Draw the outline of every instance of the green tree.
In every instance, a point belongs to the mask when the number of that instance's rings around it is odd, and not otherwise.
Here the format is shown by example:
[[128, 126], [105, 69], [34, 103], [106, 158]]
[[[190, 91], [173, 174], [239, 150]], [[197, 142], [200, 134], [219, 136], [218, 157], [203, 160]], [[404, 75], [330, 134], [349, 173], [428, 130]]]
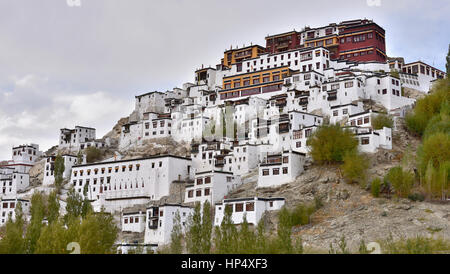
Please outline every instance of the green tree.
[[326, 164], [342, 162], [346, 152], [351, 151], [356, 149], [358, 145], [358, 141], [355, 137], [353, 133], [348, 130], [342, 128], [338, 125], [324, 125], [317, 129], [310, 137], [307, 141], [307, 144], [310, 148], [310, 153], [313, 159], [320, 164]]
[[64, 216], [64, 220], [66, 224], [71, 220], [71, 219], [80, 217], [82, 213], [83, 207], [83, 200], [81, 196], [77, 193], [73, 187], [68, 191], [67, 195], [66, 204], [66, 215]]
[[202, 254], [209, 254], [211, 251], [211, 242], [212, 226], [213, 228], [212, 221], [211, 206], [209, 202], [205, 201], [203, 204], [203, 209], [201, 231], [200, 246], [200, 250]]
[[183, 248], [182, 244], [183, 236], [182, 232], [181, 219], [179, 211], [178, 210], [175, 214], [173, 222], [173, 226], [171, 234], [170, 251], [173, 254], [182, 254]]
[[102, 160], [103, 156], [103, 152], [99, 149], [91, 146], [85, 149], [86, 159], [87, 163], [93, 163]]
[[58, 154], [55, 159], [54, 168], [54, 174], [55, 182], [55, 186], [59, 193], [59, 190], [61, 187], [63, 183], [63, 176], [65, 168], [64, 161], [63, 157], [59, 154]]
[[114, 222], [113, 216], [110, 214], [103, 211], [96, 213], [92, 213], [86, 216], [82, 221], [80, 225], [79, 232], [79, 239], [78, 241], [80, 245], [82, 254], [107, 254], [114, 253], [114, 243], [117, 237], [119, 231], [117, 227]]
[[389, 183], [394, 187], [396, 194], [400, 197], [406, 197], [409, 195], [410, 191], [414, 184], [414, 176], [413, 172], [405, 171], [399, 166], [390, 169], [388, 173], [385, 177], [385, 181]]
[[279, 251], [286, 254], [291, 253], [293, 252], [292, 239], [291, 240], [292, 223], [292, 219], [290, 213], [286, 208], [287, 207], [283, 207], [278, 214], [278, 220], [279, 218], [277, 233], [278, 237], [278, 241]]
[[417, 153], [418, 155], [419, 170], [423, 175], [429, 162], [431, 161], [433, 167], [437, 169], [443, 163], [450, 160], [450, 135], [440, 132], [438, 132], [428, 137], [419, 148]]
[[19, 202], [16, 207], [15, 212], [15, 220], [13, 221], [11, 217], [8, 220], [5, 227], [5, 234], [0, 241], [0, 254], [24, 254], [26, 251], [25, 246], [25, 242], [23, 237], [24, 233], [24, 223], [22, 207], [21, 203]]
[[87, 196], [83, 199], [81, 211], [81, 217], [84, 218], [89, 214], [93, 212], [93, 210], [92, 206], [90, 202], [87, 198]]
[[57, 195], [57, 193], [56, 191], [52, 191], [48, 197], [47, 206], [47, 219], [49, 223], [50, 224], [58, 220], [59, 216], [59, 212], [60, 206]]
[[238, 249], [238, 253], [241, 254], [251, 254], [256, 252], [256, 247], [255, 245], [256, 241], [256, 237], [255, 233], [250, 229], [245, 213], [243, 219], [243, 220], [238, 236], [238, 244], [237, 242]]
[[32, 197], [31, 200], [30, 212], [31, 214], [30, 224], [28, 225], [25, 240], [26, 252], [29, 254], [33, 254], [35, 251], [37, 242], [40, 236], [43, 225], [43, 221], [45, 214], [45, 206], [44, 197], [40, 192], [35, 192]]
[[62, 254], [67, 253], [66, 248], [68, 243], [65, 235], [66, 231], [61, 222], [62, 221], [56, 220], [43, 228], [40, 236], [36, 244], [36, 248], [35, 253], [38, 254]]
[[344, 156], [344, 162], [341, 168], [344, 176], [348, 182], [353, 183], [359, 183], [363, 187], [365, 186], [367, 177], [367, 170], [369, 166], [368, 158], [364, 155], [360, 153], [356, 150], [347, 151]]
[[381, 113], [377, 115], [372, 115], [372, 128], [376, 130], [384, 128], [382, 127], [393, 128], [393, 120], [391, 116], [389, 115], [383, 114]]
[[201, 205], [199, 202], [198, 202], [197, 201], [194, 208], [194, 212], [189, 216], [188, 223], [188, 229], [186, 237], [186, 243], [187, 249], [190, 254], [201, 254], [202, 230]]
[[223, 254], [232, 254], [236, 252], [237, 235], [238, 235], [237, 229], [232, 220], [232, 205], [225, 205], [224, 212], [224, 216], [220, 227], [216, 227], [215, 236], [216, 253]]

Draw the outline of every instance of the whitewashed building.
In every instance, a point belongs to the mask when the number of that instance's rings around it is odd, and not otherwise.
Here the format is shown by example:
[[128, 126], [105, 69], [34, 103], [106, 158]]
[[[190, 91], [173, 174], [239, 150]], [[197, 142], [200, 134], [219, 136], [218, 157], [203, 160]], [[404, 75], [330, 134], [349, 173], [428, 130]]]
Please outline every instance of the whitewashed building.
[[88, 199], [95, 202], [93, 203], [94, 209], [100, 210], [103, 205], [107, 211], [112, 211], [138, 204], [145, 204], [152, 200], [159, 200], [161, 197], [169, 195], [170, 187], [172, 182], [178, 180], [186, 180], [194, 176], [191, 172], [191, 159], [183, 157], [171, 155], [159, 155], [144, 158], [104, 162], [72, 166], [72, 173], [70, 181], [77, 192], [83, 196], [87, 195]]
[[146, 219], [146, 212], [141, 211], [138, 211], [134, 212], [127, 212], [122, 214], [122, 232], [132, 232], [141, 233], [145, 231]]
[[13, 198], [6, 198], [0, 200], [0, 226], [6, 225], [5, 224], [11, 217], [14, 222], [16, 214], [15, 210], [19, 202], [22, 206], [22, 211], [24, 215], [24, 218], [27, 219], [26, 216], [28, 215], [31, 204], [29, 200]]
[[224, 199], [223, 202], [216, 203], [215, 207], [214, 226], [220, 226], [224, 217], [225, 213], [225, 207], [231, 207], [232, 211], [231, 217], [234, 224], [242, 224], [244, 220], [244, 216], [249, 224], [257, 225], [263, 215], [266, 211], [279, 210], [284, 206], [285, 202], [285, 198], [275, 197], [268, 198], [256, 197], [249, 198]]
[[[54, 184], [55, 180], [54, 173], [54, 167], [56, 156], [52, 155], [54, 156], [47, 156], [46, 159], [44, 168], [43, 173], [44, 173], [43, 184], [44, 185], [46, 186]], [[78, 163], [78, 157], [74, 155], [66, 154], [62, 155], [61, 155], [64, 161], [64, 167], [63, 178], [65, 179], [69, 179], [71, 175], [71, 170], [74, 165], [86, 163], [85, 161], [86, 157], [84, 154], [81, 158], [85, 160], [80, 163]]]
[[70, 151], [75, 151], [82, 150], [89, 147], [103, 148], [106, 147], [105, 142], [96, 139], [96, 129], [94, 128], [80, 126], [76, 126], [74, 129], [70, 129], [66, 128], [60, 129], [59, 143], [58, 148], [61, 149], [67, 149]]
[[302, 173], [306, 155], [303, 153], [292, 151], [283, 151], [282, 153], [272, 154], [267, 154], [263, 161], [259, 165], [258, 181], [257, 186], [260, 187], [272, 187], [281, 185], [287, 183], [292, 182], [298, 176]]
[[240, 176], [235, 176], [232, 172], [220, 171], [215, 170], [213, 171], [208, 171], [196, 173], [194, 183], [186, 186], [185, 193], [184, 203], [192, 203], [199, 202], [203, 204], [207, 200], [211, 205], [225, 198], [228, 193], [233, 190], [241, 184]]
[[174, 226], [174, 222], [176, 214], [178, 213], [180, 217], [180, 223], [183, 234], [186, 229], [189, 216], [193, 213], [193, 208], [186, 206], [178, 204], [164, 204], [162, 205], [154, 205], [147, 208], [146, 224], [145, 229], [145, 235], [144, 242], [145, 244], [164, 245], [169, 243], [171, 239], [171, 234]]

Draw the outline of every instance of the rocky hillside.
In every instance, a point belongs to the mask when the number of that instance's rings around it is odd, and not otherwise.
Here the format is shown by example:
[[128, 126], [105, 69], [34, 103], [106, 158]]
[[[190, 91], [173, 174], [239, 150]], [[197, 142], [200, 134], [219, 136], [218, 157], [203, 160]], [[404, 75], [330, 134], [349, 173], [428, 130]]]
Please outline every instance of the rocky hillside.
[[[395, 240], [401, 237], [434, 236], [450, 239], [450, 203], [422, 202], [413, 202], [407, 199], [400, 199], [393, 196], [388, 197], [374, 198], [367, 189], [363, 189], [358, 185], [350, 185], [344, 181], [338, 166], [317, 166], [308, 162], [304, 173], [293, 182], [276, 188], [256, 188], [257, 171], [244, 178], [244, 184], [234, 191], [229, 197], [231, 198], [256, 196], [267, 197], [285, 197], [287, 207], [291, 208], [300, 203], [313, 202], [315, 196], [322, 199], [324, 206], [313, 214], [309, 225], [294, 228], [293, 235], [302, 236], [305, 244], [316, 250], [327, 252], [331, 243], [337, 243], [343, 235], [349, 247], [354, 249], [358, 247], [362, 238], [366, 242], [386, 239], [391, 234]], [[382, 177], [387, 173], [390, 168], [402, 163], [407, 167], [412, 168], [419, 140], [405, 131], [401, 130], [394, 134], [393, 150], [381, 150], [370, 156], [369, 178]]]

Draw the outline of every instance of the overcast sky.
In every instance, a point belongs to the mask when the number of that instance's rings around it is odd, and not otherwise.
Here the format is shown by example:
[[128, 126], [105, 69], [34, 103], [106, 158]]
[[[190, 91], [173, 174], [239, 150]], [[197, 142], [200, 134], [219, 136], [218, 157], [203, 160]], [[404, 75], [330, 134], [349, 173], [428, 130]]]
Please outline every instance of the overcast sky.
[[445, 71], [445, 58], [450, 40], [450, 0], [354, 0], [350, 1], [322, 0], [307, 1], [293, 0], [288, 1], [240, 0], [81, 0], [81, 7], [70, 7], [66, 0], [0, 0], [0, 160], [11, 159], [11, 147], [26, 143], [38, 143], [43, 151], [58, 143], [59, 128], [79, 126], [97, 127], [97, 138], [101, 137], [110, 130], [119, 118], [127, 116], [133, 109], [135, 95], [155, 90], [166, 91], [194, 79], [194, 70], [204, 65], [217, 65], [226, 48], [252, 44], [265, 45], [264, 36], [302, 28], [306, 25], [313, 27], [323, 26], [333, 22], [362, 18], [372, 19], [386, 30], [387, 55], [392, 56], [403, 56], [406, 62], [421, 60]]

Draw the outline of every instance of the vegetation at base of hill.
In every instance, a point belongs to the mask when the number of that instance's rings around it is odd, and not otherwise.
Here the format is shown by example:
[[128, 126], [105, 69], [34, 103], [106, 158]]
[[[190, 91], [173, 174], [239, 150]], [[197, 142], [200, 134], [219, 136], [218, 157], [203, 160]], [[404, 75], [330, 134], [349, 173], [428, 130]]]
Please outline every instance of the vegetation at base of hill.
[[323, 125], [316, 130], [308, 139], [307, 144], [310, 148], [310, 153], [314, 161], [320, 164], [326, 164], [341, 163], [343, 160], [346, 153], [356, 149], [358, 145], [358, 141], [352, 132], [343, 128], [338, 125]]
[[115, 253], [113, 246], [118, 234], [118, 229], [114, 222], [112, 215], [102, 211], [98, 213], [93, 212], [92, 208], [81, 198], [79, 194], [72, 189], [68, 194], [66, 209], [67, 213], [64, 217], [59, 215], [59, 205], [57, 193], [53, 192], [48, 196], [39, 192], [35, 192], [32, 196], [30, 210], [31, 216], [30, 223], [25, 220], [21, 203], [18, 204], [15, 210], [15, 221], [9, 218], [2, 238], [0, 241], [0, 254], [67, 254], [73, 250], [66, 250], [69, 243], [74, 242], [79, 244], [81, 254], [102, 254]]
[[284, 207], [278, 212], [278, 225], [276, 234], [272, 235], [265, 231], [264, 216], [256, 227], [248, 223], [245, 214], [243, 223], [238, 226], [233, 223], [232, 218], [232, 209], [229, 205], [224, 207], [224, 216], [222, 222], [219, 226], [213, 226], [212, 220], [211, 207], [209, 203], [205, 202], [202, 209], [199, 202], [195, 205], [194, 212], [190, 215], [184, 234], [180, 223], [180, 219], [175, 215], [170, 245], [161, 249], [159, 253], [171, 253], [178, 254], [186, 252], [192, 254], [274, 254], [303, 253], [303, 246], [301, 238], [292, 238], [292, 227], [295, 226], [309, 224], [311, 215], [322, 206], [322, 202], [317, 196], [312, 204], [300, 204], [290, 210]]
[[371, 123], [374, 130], [384, 129], [382, 127], [393, 128], [393, 120], [391, 116], [390, 115], [379, 113], [381, 114], [376, 115], [372, 115], [372, 121]]

